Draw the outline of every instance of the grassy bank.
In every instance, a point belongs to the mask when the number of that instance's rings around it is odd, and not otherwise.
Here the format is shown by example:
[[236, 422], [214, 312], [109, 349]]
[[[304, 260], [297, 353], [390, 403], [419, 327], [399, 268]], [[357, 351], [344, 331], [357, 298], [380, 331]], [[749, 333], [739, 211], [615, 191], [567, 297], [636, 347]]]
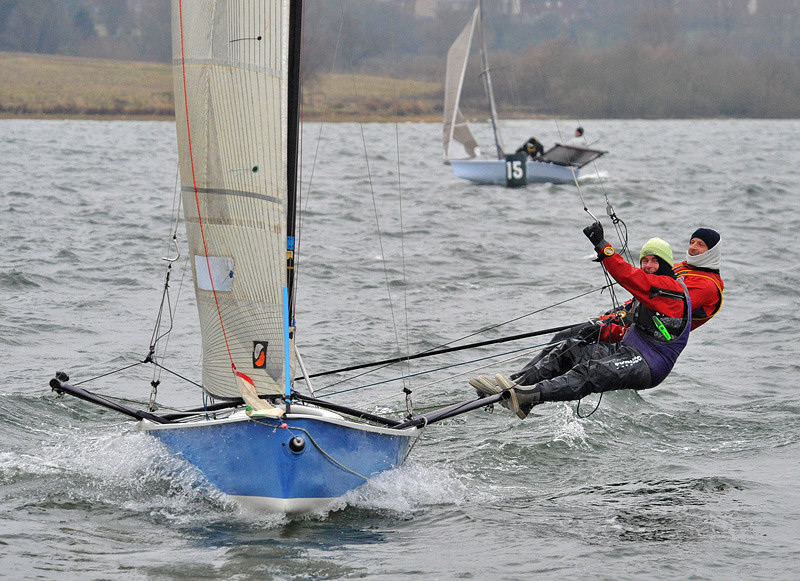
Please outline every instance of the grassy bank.
[[168, 65], [151, 63], [128, 62], [20, 53], [0, 53], [0, 78], [4, 79], [0, 87], [0, 115], [5, 117], [84, 118], [173, 118], [173, 107], [171, 72]]
[[308, 120], [347, 121], [389, 121], [402, 120], [441, 121], [442, 113], [443, 85], [439, 83], [361, 75], [331, 75], [322, 76], [314, 82], [305, 87], [303, 111], [304, 118]]
[[[165, 64], [119, 61], [21, 53], [0, 52], [0, 118], [172, 119], [174, 115], [171, 68]], [[404, 80], [358, 75], [325, 75], [305, 87], [303, 113], [305, 120], [348, 121], [441, 120], [442, 85], [438, 83]]]

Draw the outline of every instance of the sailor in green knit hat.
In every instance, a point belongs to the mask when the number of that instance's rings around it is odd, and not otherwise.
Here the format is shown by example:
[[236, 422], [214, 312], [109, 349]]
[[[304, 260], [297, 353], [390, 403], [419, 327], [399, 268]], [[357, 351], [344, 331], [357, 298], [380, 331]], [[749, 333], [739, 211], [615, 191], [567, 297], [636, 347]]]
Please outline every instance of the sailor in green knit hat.
[[660, 274], [669, 275], [665, 269], [672, 271], [673, 257], [671, 246], [661, 238], [656, 237], [648, 240], [642, 247], [640, 253], [640, 268], [647, 274]]

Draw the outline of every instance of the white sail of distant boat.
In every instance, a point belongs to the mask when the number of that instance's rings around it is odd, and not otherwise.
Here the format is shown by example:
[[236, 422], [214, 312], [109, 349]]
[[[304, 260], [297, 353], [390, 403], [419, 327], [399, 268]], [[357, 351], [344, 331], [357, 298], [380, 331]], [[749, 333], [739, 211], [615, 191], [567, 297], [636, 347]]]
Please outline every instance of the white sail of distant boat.
[[449, 161], [453, 155], [451, 150], [454, 142], [461, 144], [468, 158], [474, 158], [480, 153], [478, 144], [471, 131], [467, 122], [460, 109], [460, 102], [470, 49], [478, 21], [481, 16], [480, 8], [476, 7], [470, 20], [448, 51], [445, 82], [443, 141], [445, 160]]
[[[572, 183], [579, 178], [581, 168], [606, 152], [600, 150], [557, 144], [536, 159], [528, 159], [527, 154], [521, 153], [507, 155], [504, 151], [496, 109], [483, 25], [483, 2], [479, 0], [468, 23], [450, 47], [447, 58], [443, 115], [443, 144], [445, 163], [451, 166], [455, 176], [482, 184], [500, 184], [510, 186], [519, 186], [531, 183]], [[496, 158], [480, 157], [480, 148], [461, 110], [461, 98], [468, 67], [468, 62], [476, 31], [480, 40], [481, 74], [488, 104], [496, 151]], [[463, 146], [463, 153], [454, 151], [454, 142]]]
[[[139, 410], [70, 384], [67, 374], [59, 372], [49, 385], [59, 393], [66, 393], [139, 420], [137, 427], [162, 441], [172, 451], [201, 470], [210, 483], [248, 508], [281, 513], [301, 513], [318, 510], [378, 473], [401, 465], [426, 425], [499, 401], [501, 396], [460, 402], [426, 414], [394, 419], [299, 393], [293, 369], [299, 367], [307, 388], [311, 383], [295, 345], [293, 320], [296, 205], [299, 139], [301, 1], [297, 0], [172, 0], [173, 67], [181, 194], [202, 339], [202, 406], [170, 413], [156, 414], [155, 381], [148, 411]], [[395, 358], [326, 372], [335, 373], [401, 361]], [[156, 363], [156, 332], [144, 363]]]

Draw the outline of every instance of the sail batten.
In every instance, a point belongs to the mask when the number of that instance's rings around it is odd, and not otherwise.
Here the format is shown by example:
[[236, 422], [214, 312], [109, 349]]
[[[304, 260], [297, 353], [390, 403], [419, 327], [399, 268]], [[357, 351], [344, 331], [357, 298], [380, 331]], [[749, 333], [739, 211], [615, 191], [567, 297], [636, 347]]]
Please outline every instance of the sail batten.
[[172, 65], [180, 67], [182, 63], [188, 66], [212, 66], [225, 68], [234, 67], [259, 73], [275, 76], [279, 75], [280, 71], [249, 63], [241, 63], [236, 60], [208, 58], [200, 58], [184, 59], [182, 62], [180, 58], [172, 60]]
[[242, 0], [173, 0], [173, 53], [177, 129], [182, 198], [201, 329], [203, 356], [203, 389], [216, 398], [235, 398], [241, 395], [233, 370], [244, 371], [260, 394], [282, 393], [285, 380], [282, 289], [286, 286], [287, 206], [286, 98], [288, 91], [288, 68], [289, 0], [268, 3]]
[[180, 189], [184, 192], [203, 194], [217, 194], [227, 196], [238, 196], [254, 198], [272, 202], [278, 204], [283, 204], [284, 200], [258, 192], [231, 190], [225, 190], [214, 188], [195, 188], [184, 186]]

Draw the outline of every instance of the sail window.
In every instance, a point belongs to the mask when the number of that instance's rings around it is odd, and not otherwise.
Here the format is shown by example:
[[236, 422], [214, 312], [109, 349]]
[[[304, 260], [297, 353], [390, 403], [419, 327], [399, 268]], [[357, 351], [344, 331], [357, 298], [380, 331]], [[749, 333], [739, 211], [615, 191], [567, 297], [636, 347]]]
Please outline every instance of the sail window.
[[218, 257], [195, 255], [194, 260], [197, 285], [200, 290], [232, 291], [234, 261], [232, 257]]

